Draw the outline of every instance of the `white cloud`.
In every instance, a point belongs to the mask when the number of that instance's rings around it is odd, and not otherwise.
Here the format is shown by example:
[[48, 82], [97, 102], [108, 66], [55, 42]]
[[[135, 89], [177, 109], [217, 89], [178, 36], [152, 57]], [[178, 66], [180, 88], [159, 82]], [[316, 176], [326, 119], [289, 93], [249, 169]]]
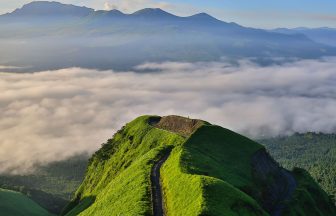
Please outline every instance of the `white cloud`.
[[336, 70], [336, 59], [327, 59], [323, 61], [306, 60], [279, 66], [260, 67], [249, 62], [243, 62], [237, 67], [222, 62], [204, 63], [149, 63], [138, 67], [138, 69], [149, 69], [160, 72], [147, 73], [99, 71], [75, 68], [29, 74], [14, 74], [4, 73], [0, 74], [0, 171], [22, 172], [28, 170], [35, 164], [64, 159], [70, 156], [84, 151], [93, 152], [118, 129], [127, 122], [140, 115], [147, 114], [169, 115], [175, 114], [199, 118], [251, 136], [274, 135], [310, 131], [335, 132], [336, 126]]

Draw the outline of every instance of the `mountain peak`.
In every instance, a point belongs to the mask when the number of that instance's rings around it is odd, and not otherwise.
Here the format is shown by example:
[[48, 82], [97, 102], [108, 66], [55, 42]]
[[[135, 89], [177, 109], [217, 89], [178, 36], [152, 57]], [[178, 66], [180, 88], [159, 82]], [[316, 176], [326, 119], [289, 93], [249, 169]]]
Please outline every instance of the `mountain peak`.
[[101, 10], [95, 11], [95, 14], [108, 15], [106, 16], [113, 17], [119, 17], [126, 16], [126, 14], [125, 14], [120, 11], [116, 9], [112, 9], [114, 10]]
[[204, 13], [200, 13], [190, 16], [189, 17], [189, 18], [196, 19], [200, 21], [219, 21], [219, 20], [208, 14], [203, 12]]
[[116, 9], [111, 10], [107, 11], [109, 14], [113, 14], [121, 15], [125, 14], [120, 11]]
[[132, 14], [130, 15], [141, 17], [158, 18], [171, 18], [176, 17], [176, 16], [165, 11], [159, 8], [146, 8], [135, 12]]
[[12, 15], [29, 16], [39, 16], [43, 15], [48, 16], [62, 15], [73, 16], [86, 16], [93, 12], [94, 10], [86, 7], [82, 7], [69, 4], [63, 4], [59, 2], [51, 1], [33, 1], [33, 2], [23, 5], [22, 8], [17, 9], [11, 13]]
[[196, 17], [209, 18], [215, 18], [210, 15], [204, 12], [200, 12], [202, 13], [198, 13], [192, 16], [192, 17]]

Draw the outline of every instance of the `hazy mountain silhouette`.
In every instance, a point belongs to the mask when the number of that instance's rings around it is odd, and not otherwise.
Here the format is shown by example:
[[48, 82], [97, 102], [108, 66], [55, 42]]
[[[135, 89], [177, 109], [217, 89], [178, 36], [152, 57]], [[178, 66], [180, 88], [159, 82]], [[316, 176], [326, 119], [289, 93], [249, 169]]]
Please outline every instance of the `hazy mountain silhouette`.
[[94, 10], [86, 7], [80, 7], [68, 4], [63, 4], [58, 2], [36, 1], [25, 5], [21, 8], [17, 9], [11, 13], [7, 14], [13, 16], [78, 16], [80, 17], [87, 16], [91, 13], [95, 11]]
[[247, 28], [234, 23], [228, 23], [217, 19], [205, 13], [196, 14], [188, 17], [180, 17], [169, 13], [160, 9], [148, 8], [140, 10], [131, 14], [125, 14], [117, 10], [107, 11], [96, 11], [89, 8], [52, 2], [39, 1], [27, 4], [11, 13], [0, 16], [1, 29], [0, 34], [1, 41], [0, 64], [24, 67], [29, 71], [61, 68], [74, 66], [101, 69], [129, 69], [144, 62], [159, 61], [215, 61], [224, 57], [233, 60], [244, 58], [254, 58], [260, 63], [270, 63], [272, 59], [303, 58], [315, 58], [336, 54], [336, 48], [315, 42], [302, 34], [287, 34], [267, 31], [261, 29]]
[[336, 29], [334, 28], [323, 27], [319, 28], [307, 28], [302, 27], [298, 28], [292, 28], [294, 29], [282, 28], [274, 29], [273, 32], [281, 33], [286, 34], [292, 34], [290, 35], [297, 34], [303, 34], [315, 41], [317, 42], [336, 47]]

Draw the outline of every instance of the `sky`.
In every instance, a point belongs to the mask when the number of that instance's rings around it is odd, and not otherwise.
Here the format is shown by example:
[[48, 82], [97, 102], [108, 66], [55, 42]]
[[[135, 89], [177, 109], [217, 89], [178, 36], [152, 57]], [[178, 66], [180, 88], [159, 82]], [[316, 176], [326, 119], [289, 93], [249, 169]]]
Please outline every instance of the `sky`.
[[[185, 0], [183, 1], [171, 0], [85, 0], [58, 0], [61, 2], [90, 7], [96, 9], [118, 9], [128, 13], [147, 7], [158, 7], [178, 15], [185, 16], [200, 12], [206, 12], [222, 20], [230, 22], [235, 22], [245, 26], [264, 28], [289, 27], [336, 27], [336, 1], [334, 0], [271, 0], [210, 0], [206, 1], [202, 0]], [[0, 13], [4, 13], [9, 12], [27, 3], [31, 2], [31, 0], [1, 0], [1, 4]]]
[[[295, 132], [303, 132], [312, 131], [330, 133], [336, 131], [336, 85], [336, 58], [327, 58], [312, 60], [300, 60], [279, 65], [259, 66], [244, 59], [237, 65], [231, 65], [224, 61], [210, 62], [180, 63], [176, 62], [148, 63], [138, 66], [134, 69], [150, 71], [154, 73], [136, 73], [136, 71], [118, 72], [76, 68], [67, 68], [59, 70], [23, 74], [17, 73], [3, 73], [9, 66], [0, 66], [0, 172], [25, 173], [37, 164], [60, 160], [84, 152], [94, 152], [124, 124], [140, 115], [149, 114], [166, 115], [175, 114], [205, 120], [233, 130], [253, 138], [291, 134]], [[319, 27], [323, 26], [336, 27], [335, 0], [272, 0], [225, 0], [193, 1], [187, 0], [182, 3], [175, 0], [158, 1], [154, 0], [59, 0], [62, 2], [99, 9], [117, 9], [129, 13], [148, 7], [158, 7], [178, 15], [185, 16], [200, 12], [206, 12], [220, 19], [241, 24], [246, 26], [267, 28], [304, 26], [309, 27]], [[1, 0], [1, 13], [9, 12], [31, 1], [23, 0]]]
[[261, 67], [245, 60], [234, 66], [224, 62], [216, 62], [180, 63], [176, 62], [148, 63], [138, 66], [138, 69], [150, 69], [154, 73], [137, 73], [133, 71], [119, 73], [112, 71], [98, 71], [89, 69], [69, 68], [61, 70], [22, 74], [18, 73], [0, 73], [0, 138], [0, 172], [22, 173], [31, 169], [35, 164], [56, 161], [84, 152], [92, 153], [126, 123], [141, 115], [147, 114], [162, 115], [169, 115], [173, 114], [202, 119], [246, 135], [252, 138], [281, 135], [311, 131], [330, 133], [336, 131], [336, 72], [336, 58], [317, 60], [303, 60], [286, 64]]

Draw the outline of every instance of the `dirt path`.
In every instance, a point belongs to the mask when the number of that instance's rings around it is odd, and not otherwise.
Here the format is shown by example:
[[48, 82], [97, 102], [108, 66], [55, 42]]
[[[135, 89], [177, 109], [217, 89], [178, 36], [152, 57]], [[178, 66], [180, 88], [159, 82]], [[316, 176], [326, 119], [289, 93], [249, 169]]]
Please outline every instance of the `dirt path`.
[[165, 215], [164, 210], [164, 202], [162, 194], [162, 190], [160, 178], [160, 169], [165, 161], [167, 160], [170, 154], [170, 152], [168, 152], [156, 163], [155, 163], [152, 169], [151, 173], [152, 197], [153, 215], [156, 216], [163, 216]]

